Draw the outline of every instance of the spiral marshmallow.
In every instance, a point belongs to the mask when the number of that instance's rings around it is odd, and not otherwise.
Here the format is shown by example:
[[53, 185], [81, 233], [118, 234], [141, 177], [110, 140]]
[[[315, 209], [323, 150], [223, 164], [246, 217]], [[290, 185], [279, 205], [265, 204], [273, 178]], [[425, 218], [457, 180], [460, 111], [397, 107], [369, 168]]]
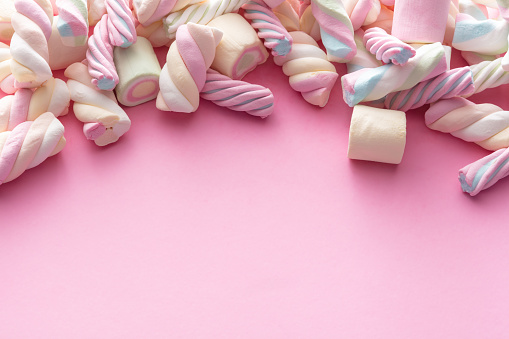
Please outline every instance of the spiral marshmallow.
[[507, 51], [508, 47], [509, 23], [504, 20], [488, 20], [478, 21], [469, 15], [459, 13], [456, 18], [456, 26], [452, 46], [457, 49], [463, 51], [471, 51], [483, 54], [493, 55], [500, 54]]
[[150, 41], [153, 47], [169, 46], [171, 40], [167, 37], [165, 29], [162, 21], [157, 21], [147, 26], [140, 25], [139, 23], [136, 27], [136, 33], [138, 37], [143, 37]]
[[355, 31], [363, 26], [371, 24], [376, 21], [380, 13], [381, 5], [379, 0], [342, 0], [343, 4], [348, 15], [351, 21], [354, 31]]
[[168, 15], [175, 5], [177, 1], [175, 0], [133, 0], [133, 4], [134, 12], [140, 24], [144, 26], [148, 26], [158, 21], [160, 21], [167, 15]]
[[105, 0], [106, 6], [109, 41], [111, 45], [126, 48], [136, 42], [136, 32], [133, 15], [129, 7], [128, 0]]
[[409, 59], [415, 56], [416, 52], [414, 48], [394, 37], [388, 34], [382, 28], [370, 28], [365, 32], [364, 39], [364, 43], [366, 47], [377, 59], [382, 61], [385, 63], [392, 63], [396, 65], [403, 65], [407, 63]]
[[363, 41], [365, 32], [361, 29], [357, 29], [359, 30], [355, 31], [354, 37], [357, 48], [357, 52], [355, 56], [346, 64], [347, 68], [347, 73], [351, 73], [364, 68], [375, 68], [383, 65], [383, 63], [375, 58], [375, 56], [368, 51], [365, 46]]
[[88, 39], [89, 27], [88, 15], [87, 0], [58, 0], [56, 4], [58, 8], [58, 14], [57, 27], [63, 43], [64, 45], [73, 47], [85, 45]]
[[509, 83], [509, 72], [504, 71], [502, 67], [502, 58], [498, 58], [493, 61], [488, 61], [482, 62], [478, 64], [470, 66], [473, 74], [475, 90], [473, 94], [479, 93], [485, 90], [490, 88], [494, 88]]
[[14, 4], [14, 0], [2, 0], [0, 3], [0, 43], [10, 43], [13, 33], [14, 35], [14, 30], [12, 26], [11, 20], [11, 16], [15, 13], [16, 10]]
[[10, 66], [11, 60], [10, 49], [8, 45], [0, 43], [0, 91], [6, 94], [13, 94], [16, 90], [14, 83], [14, 78], [12, 74]]

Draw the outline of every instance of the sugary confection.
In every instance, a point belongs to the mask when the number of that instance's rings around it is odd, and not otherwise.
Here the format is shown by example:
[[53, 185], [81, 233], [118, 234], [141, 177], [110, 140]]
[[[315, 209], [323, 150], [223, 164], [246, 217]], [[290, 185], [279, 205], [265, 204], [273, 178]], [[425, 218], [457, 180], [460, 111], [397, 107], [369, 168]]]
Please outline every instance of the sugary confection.
[[131, 121], [125, 112], [117, 103], [114, 93], [110, 91], [101, 91], [96, 89], [91, 82], [92, 79], [85, 64], [81, 63], [74, 63], [67, 68], [64, 74], [69, 79], [67, 83], [70, 93], [71, 98], [74, 102], [73, 110], [77, 119], [84, 123], [83, 131], [88, 140], [93, 140], [97, 146], [104, 146], [115, 142], [130, 129]]
[[360, 105], [355, 105], [353, 111], [350, 127], [348, 147], [348, 158], [353, 159], [379, 162], [393, 164], [400, 164], [404, 153], [406, 142], [406, 117], [404, 112], [393, 110], [389, 110]]
[[206, 82], [206, 73], [214, 58], [216, 47], [219, 43], [222, 37], [222, 32], [215, 28], [191, 23], [179, 27], [177, 31], [176, 40], [170, 47], [167, 56], [166, 63], [163, 67], [160, 77], [160, 91], [157, 98], [156, 105], [157, 108], [164, 111], [169, 111], [190, 113], [196, 111], [199, 105], [199, 94]]
[[0, 3], [0, 43], [9, 43], [14, 33], [14, 29], [11, 23], [11, 16], [15, 11], [14, 0], [2, 0]]
[[380, 11], [380, 13], [377, 18], [376, 21], [368, 25], [361, 27], [365, 30], [366, 30], [370, 28], [376, 27], [384, 29], [386, 32], [390, 34], [392, 30], [394, 12], [388, 8], [386, 6], [382, 5]]
[[272, 92], [267, 88], [260, 85], [252, 84], [239, 80], [234, 80], [213, 70], [208, 70], [207, 75], [206, 82], [200, 94], [203, 99], [211, 101], [217, 105], [237, 111], [244, 111], [251, 115], [264, 118], [272, 114], [274, 107], [274, 98]]
[[0, 42], [0, 91], [6, 94], [13, 94], [16, 90], [14, 83], [14, 78], [12, 74], [10, 66], [11, 60], [10, 50], [9, 46], [5, 44]]
[[457, 49], [463, 51], [471, 51], [483, 54], [495, 55], [504, 53], [508, 48], [509, 23], [504, 20], [487, 20], [479, 21], [468, 15], [459, 13], [456, 18], [456, 26], [452, 46]]
[[57, 0], [56, 4], [58, 8], [58, 19], [56, 19], [58, 31], [64, 45], [73, 47], [86, 45], [88, 38], [89, 29], [88, 14], [87, 0]]
[[485, 61], [475, 65], [470, 66], [473, 74], [474, 80], [474, 84], [475, 90], [473, 94], [479, 93], [485, 90], [490, 88], [494, 88], [509, 83], [509, 72], [506, 72], [502, 67], [502, 58], [498, 58], [493, 61]]
[[460, 13], [467, 14], [479, 21], [485, 20], [489, 19], [489, 16], [488, 11], [486, 6], [481, 4], [476, 3], [470, 0], [460, 0], [459, 3], [459, 8], [458, 8]]
[[509, 0], [497, 0], [497, 2], [501, 17], [506, 20], [509, 20]]
[[[86, 53], [88, 49], [88, 43], [80, 46], [65, 46], [58, 30], [57, 25], [59, 17], [55, 16], [53, 22], [52, 29], [52, 33], [48, 42], [49, 58], [49, 65], [52, 71], [63, 69], [67, 68], [71, 64], [76, 62], [80, 62], [86, 58]], [[88, 42], [88, 35], [87, 40]]]
[[383, 29], [374, 27], [367, 30], [364, 35], [363, 40], [366, 47], [372, 54], [376, 56], [376, 59], [383, 61], [385, 63], [392, 63], [396, 65], [403, 65], [407, 63], [409, 59], [415, 56], [416, 52], [414, 48], [394, 37], [386, 33]]
[[136, 43], [127, 48], [116, 48], [114, 51], [114, 60], [119, 76], [119, 84], [114, 88], [118, 101], [125, 106], [135, 106], [156, 98], [159, 91], [159, 78], [161, 71], [160, 65], [156, 55], [149, 41], [139, 36]]
[[249, 72], [253, 70], [259, 65], [265, 62], [269, 55], [266, 49], [253, 28], [243, 17], [235, 13], [228, 13], [212, 20], [207, 26], [216, 28], [223, 32], [223, 36], [219, 44], [216, 49], [214, 61], [210, 67], [215, 70], [233, 79], [241, 79]]
[[314, 40], [318, 41], [321, 40], [320, 26], [319, 25], [314, 16], [312, 12], [312, 8], [313, 7], [309, 6], [303, 11], [303, 13], [300, 18], [300, 31], [302, 31], [311, 36]]
[[289, 78], [290, 86], [295, 90], [301, 93], [304, 99], [311, 104], [323, 107], [327, 104], [330, 93], [338, 77], [336, 70], [333, 64], [327, 60], [327, 56], [319, 47], [315, 40], [304, 32], [296, 31], [290, 33], [294, 41], [292, 51], [284, 57], [278, 56], [273, 58], [276, 65], [283, 66], [283, 71]]
[[361, 29], [355, 31], [354, 37], [357, 48], [357, 52], [355, 56], [346, 64], [347, 68], [347, 73], [351, 73], [364, 68], [374, 68], [384, 65], [381, 61], [377, 60], [375, 56], [368, 51], [365, 46], [363, 41], [365, 32]]
[[500, 55], [487, 55], [469, 51], [461, 51], [461, 55], [466, 62], [470, 65], [475, 65], [485, 61], [493, 61], [496, 59], [500, 57]]
[[364, 26], [369, 25], [376, 21], [380, 13], [381, 5], [379, 0], [341, 0], [351, 21], [354, 31]]
[[139, 23], [144, 26], [148, 26], [158, 21], [160, 21], [167, 15], [168, 15], [175, 5], [177, 1], [175, 0], [133, 0], [133, 9]]
[[139, 24], [136, 25], [136, 32], [138, 37], [143, 37], [149, 40], [153, 47], [169, 46], [171, 42], [171, 39], [167, 37], [164, 26], [162, 21], [157, 21], [152, 24], [147, 26]]
[[300, 19], [298, 14], [296, 11], [288, 1], [284, 1], [278, 6], [272, 9], [272, 10], [279, 20], [283, 26], [288, 32], [293, 31], [301, 30], [299, 21]]
[[135, 43], [137, 38], [133, 15], [129, 7], [128, 0], [105, 0], [106, 5], [108, 30], [109, 41], [111, 45], [126, 48]]
[[35, 121], [27, 121], [20, 124], [10, 131], [0, 133], [0, 184], [14, 180], [18, 177], [26, 170], [37, 166], [49, 157], [58, 153], [64, 148], [66, 141], [64, 137], [64, 127], [58, 119], [51, 113], [47, 112], [35, 119]]
[[100, 20], [105, 13], [106, 15], [106, 7], [105, 0], [87, 0], [88, 6], [88, 16], [89, 26], [91, 27], [96, 25]]

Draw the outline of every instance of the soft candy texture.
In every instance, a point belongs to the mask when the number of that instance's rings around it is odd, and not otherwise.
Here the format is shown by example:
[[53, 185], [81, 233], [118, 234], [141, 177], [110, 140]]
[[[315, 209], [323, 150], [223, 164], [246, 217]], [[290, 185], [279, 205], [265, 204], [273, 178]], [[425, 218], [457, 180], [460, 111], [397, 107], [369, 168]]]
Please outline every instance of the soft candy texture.
[[377, 19], [381, 9], [381, 5], [379, 0], [341, 0], [351, 21], [354, 31], [366, 25], [372, 24]]
[[88, 0], [88, 16], [89, 26], [91, 27], [96, 25], [100, 20], [105, 13], [106, 15], [106, 7], [105, 0]]
[[49, 56], [49, 63], [51, 70], [58, 70], [66, 68], [73, 63], [81, 61], [86, 58], [86, 53], [88, 49], [88, 45], [87, 44], [80, 46], [73, 47], [64, 45], [59, 32], [57, 28], [58, 16], [54, 18], [52, 29], [52, 33], [50, 38], [48, 42]]
[[58, 119], [51, 113], [48, 112], [43, 114], [33, 121], [27, 121], [20, 124], [11, 131], [0, 133], [0, 184], [14, 180], [18, 177], [26, 170], [37, 166], [49, 157], [59, 153], [65, 145], [64, 131], [64, 127]]
[[392, 30], [392, 35], [405, 42], [410, 43], [424, 43], [443, 42], [445, 34], [449, 9], [450, 4], [450, 0], [396, 0], [394, 10], [394, 18]]
[[361, 27], [365, 30], [366, 30], [370, 28], [376, 27], [384, 29], [386, 32], [390, 34], [392, 30], [394, 12], [385, 6], [382, 5], [381, 8], [380, 13], [377, 18], [376, 21], [368, 25]]
[[440, 101], [432, 105], [425, 115], [426, 125], [431, 129], [440, 131], [444, 133], [449, 133], [454, 136], [469, 142], [473, 142], [488, 150], [494, 151], [502, 148], [509, 147], [509, 111], [504, 111], [498, 106], [491, 104], [476, 104], [464, 98], [454, 98], [446, 100]]
[[0, 43], [0, 91], [1, 91], [7, 94], [13, 94], [16, 90], [14, 83], [14, 78], [12, 74], [10, 66], [11, 60], [10, 49], [8, 45]]
[[179, 27], [187, 23], [195, 23], [204, 25], [208, 23], [213, 19], [227, 13], [237, 12], [248, 0], [208, 0], [206, 1], [192, 5], [180, 11], [172, 13], [165, 18], [164, 21], [165, 28], [167, 32], [167, 36], [171, 39], [175, 38], [176, 32]]
[[267, 59], [269, 55], [266, 49], [251, 26], [240, 14], [228, 13], [212, 20], [207, 26], [217, 28], [223, 32], [223, 36], [219, 44], [216, 49], [214, 61], [210, 67], [215, 70], [233, 79], [241, 79], [249, 72], [253, 70], [260, 64], [264, 63]]
[[44, 113], [49, 112], [58, 117], [67, 114], [70, 101], [70, 96], [69, 91], [65, 82], [59, 79], [52, 78], [35, 91], [28, 89], [20, 89], [13, 95], [9, 95], [0, 99], [0, 132], [11, 131], [19, 124], [26, 121], [33, 121], [38, 117]]
[[177, 31], [176, 40], [170, 47], [167, 56], [167, 61], [162, 70], [160, 77], [160, 91], [157, 98], [156, 105], [158, 109], [165, 111], [170, 111], [190, 113], [197, 110], [199, 103], [199, 94], [205, 84], [206, 78], [206, 72], [214, 59], [216, 47], [219, 43], [222, 37], [222, 32], [215, 28], [191, 23], [180, 27]]
[[459, 96], [469, 95], [474, 92], [474, 87], [472, 73], [469, 67], [463, 67], [450, 70], [441, 74], [434, 78], [421, 82], [412, 88], [404, 91], [391, 93], [385, 98], [385, 108], [406, 111], [420, 107], [437, 101], [441, 99], [446, 99]]
[[171, 39], [167, 37], [165, 29], [162, 21], [158, 21], [148, 26], [144, 26], [139, 23], [136, 27], [136, 33], [138, 37], [143, 37], [149, 40], [153, 47], [157, 47], [168, 46], [170, 45]]
[[377, 59], [382, 61], [385, 63], [392, 63], [396, 65], [403, 65], [407, 63], [409, 59], [415, 56], [416, 52], [414, 48], [394, 37], [388, 34], [382, 28], [370, 28], [365, 32], [363, 40], [366, 47]]
[[406, 117], [404, 112], [393, 110], [387, 110], [366, 106], [358, 105], [354, 107], [350, 127], [348, 149], [348, 158], [352, 159], [361, 160], [373, 161], [392, 164], [399, 164], [403, 156], [406, 143]]
[[500, 14], [504, 20], [509, 20], [509, 0], [497, 0], [498, 7], [499, 7]]
[[168, 15], [175, 5], [177, 1], [175, 0], [133, 0], [133, 7], [138, 21], [144, 26], [148, 26], [154, 23], [163, 19], [167, 15]]
[[113, 46], [109, 43], [108, 34], [108, 15], [104, 15], [97, 25], [94, 27], [94, 31], [88, 42], [89, 49], [86, 54], [88, 63], [89, 72], [92, 78], [92, 82], [99, 90], [113, 90], [119, 81], [113, 58]]
[[59, 17], [56, 21], [58, 30], [64, 45], [73, 47], [86, 45], [88, 37], [89, 29], [88, 15], [87, 0], [57, 0], [56, 4], [58, 8]]
[[320, 27], [321, 39], [327, 53], [328, 60], [343, 63], [350, 61], [356, 53], [356, 47], [354, 39], [354, 33], [352, 24], [341, 1], [342, 0], [312, 0], [311, 5], [313, 14]]
[[509, 23], [503, 20], [488, 20], [478, 21], [466, 14], [459, 14], [456, 18], [456, 26], [452, 46], [457, 49], [463, 51], [471, 51], [483, 54], [496, 55], [507, 51], [508, 47]]
[[291, 33], [294, 43], [291, 52], [284, 57], [279, 56], [274, 58], [274, 62], [278, 65], [283, 67], [283, 71], [289, 78], [290, 86], [295, 90], [301, 93], [304, 99], [311, 104], [323, 107], [327, 104], [330, 93], [338, 77], [336, 70], [333, 64], [328, 61], [326, 55], [319, 47], [315, 40], [304, 32], [296, 31]]
[[274, 56], [282, 56], [286, 55], [291, 51], [292, 39], [288, 32], [271, 9], [260, 0], [256, 1], [250, 1], [242, 7], [245, 11], [244, 16], [251, 21], [251, 25], [258, 31], [258, 36], [264, 40], [264, 44], [267, 48], [271, 49]]
[[114, 60], [119, 76], [119, 84], [114, 88], [118, 101], [125, 106], [135, 106], [156, 98], [159, 91], [159, 78], [161, 71], [161, 67], [154, 51], [149, 41], [139, 36], [137, 42], [127, 48], [116, 48], [114, 51]]
[[466, 62], [470, 65], [475, 65], [485, 61], [493, 61], [499, 57], [501, 56], [497, 55], [487, 55], [474, 52], [466, 51], [461, 51], [461, 55]]
[[206, 82], [200, 94], [203, 99], [211, 101], [219, 106], [226, 107], [232, 110], [239, 111], [244, 111], [251, 115], [264, 118], [272, 114], [274, 107], [274, 98], [272, 93], [269, 89], [259, 85], [252, 84], [238, 80], [234, 80], [213, 70], [208, 70], [207, 75]]
[[16, 86], [22, 88], [33, 88], [38, 87], [53, 76], [49, 64], [48, 41], [52, 31], [53, 9], [49, 0], [16, 0], [15, 4], [17, 12], [13, 14], [11, 19], [15, 32], [12, 38], [10, 52], [12, 57], [11, 62], [11, 67], [12, 73], [16, 81]]
[[135, 42], [137, 36], [134, 22], [134, 18], [128, 4], [128, 0], [106, 0], [106, 5], [109, 41], [111, 45], [126, 48]]
[[485, 5], [478, 4], [470, 0], [460, 0], [459, 3], [459, 11], [460, 13], [467, 14], [479, 21], [485, 20], [489, 19], [489, 16], [488, 11]]
[[365, 32], [361, 29], [355, 31], [354, 37], [357, 48], [357, 53], [351, 61], [347, 63], [347, 72], [351, 73], [364, 68], [375, 68], [383, 65], [383, 63], [375, 58], [375, 56], [368, 51], [365, 46], [363, 41]]
[[0, 43], [9, 43], [14, 33], [14, 29], [11, 23], [11, 16], [14, 14], [15, 10], [14, 4], [14, 0], [1, 0], [0, 3]]
[[303, 13], [300, 18], [300, 31], [302, 31], [311, 36], [314, 40], [319, 41], [321, 38], [320, 27], [313, 14], [311, 5], [310, 7], [309, 5], [303, 12]]
[[283, 26], [288, 32], [293, 31], [300, 30], [299, 15], [288, 1], [285, 1], [273, 9], [274, 14], [275, 14]]
[[502, 67], [502, 58], [498, 58], [493, 61], [488, 61], [482, 62], [478, 64], [470, 66], [473, 74], [475, 90], [473, 94], [478, 93], [490, 88], [494, 88], [509, 83], [509, 72], [504, 71]]
[[118, 105], [114, 93], [107, 91], [99, 91], [91, 85], [91, 78], [87, 70], [87, 66], [81, 63], [75, 63], [68, 67], [64, 74], [69, 79], [67, 83], [70, 93], [71, 98], [74, 102], [73, 111], [78, 120], [85, 124], [83, 130], [86, 137], [90, 140], [94, 140], [95, 144], [99, 146], [104, 146], [115, 142], [130, 129], [131, 121], [123, 109]]
[[370, 101], [380, 99], [391, 92], [400, 91], [411, 88], [421, 82], [439, 75], [447, 70], [448, 67], [444, 49], [440, 43], [435, 43], [420, 47], [417, 51], [416, 56], [403, 66], [397, 66], [392, 64], [388, 64], [375, 68], [365, 68], [349, 74], [344, 75], [342, 78], [343, 96], [346, 103], [352, 107], [363, 101]]
[[459, 179], [463, 192], [468, 193], [472, 196], [476, 195], [480, 192], [494, 185], [495, 183], [509, 175], [509, 148], [505, 148], [496, 151], [491, 154], [472, 163], [466, 166], [459, 171]]

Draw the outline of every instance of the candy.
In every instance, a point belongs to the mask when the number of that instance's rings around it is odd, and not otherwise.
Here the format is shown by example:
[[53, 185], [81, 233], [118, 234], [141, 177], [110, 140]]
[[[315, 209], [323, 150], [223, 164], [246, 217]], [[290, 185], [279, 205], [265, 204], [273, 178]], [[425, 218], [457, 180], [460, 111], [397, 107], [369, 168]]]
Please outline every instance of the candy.
[[485, 61], [493, 61], [499, 57], [499, 55], [487, 55], [469, 51], [461, 51], [461, 55], [466, 62], [470, 65], [475, 65]]
[[394, 6], [395, 4], [395, 0], [380, 0], [381, 3], [386, 6]]
[[11, 23], [11, 17], [15, 11], [14, 0], [1, 0], [0, 3], [0, 43], [9, 43], [14, 33], [14, 29]]
[[409, 43], [425, 43], [442, 42], [445, 34], [449, 9], [450, 4], [450, 0], [396, 0], [394, 10], [394, 18], [392, 30], [392, 35], [402, 41]]
[[12, 94], [17, 90], [14, 86], [14, 77], [12, 76], [11, 67], [10, 69], [11, 58], [9, 46], [2, 43], [0, 43], [0, 90], [7, 94]]
[[363, 101], [370, 101], [380, 99], [391, 92], [400, 91], [411, 88], [420, 82], [437, 76], [446, 71], [448, 67], [444, 49], [440, 43], [435, 43], [420, 47], [417, 51], [416, 56], [403, 66], [398, 66], [391, 64], [384, 65], [377, 68], [365, 68], [349, 74], [342, 76], [343, 97], [346, 103], [352, 107]]
[[166, 35], [165, 29], [162, 21], [158, 21], [148, 26], [144, 26], [139, 23], [136, 27], [136, 33], [138, 37], [143, 37], [149, 40], [153, 47], [169, 46], [171, 40]]
[[459, 179], [463, 192], [468, 193], [472, 196], [476, 195], [480, 192], [492, 186], [501, 179], [505, 178], [509, 173], [509, 148], [505, 148], [496, 151], [491, 154], [472, 163], [466, 166], [459, 171]]
[[111, 45], [126, 48], [128, 47], [136, 41], [136, 31], [133, 16], [128, 4], [127, 0], [106, 0], [106, 4], [107, 18], [109, 41]]
[[165, 18], [164, 21], [165, 28], [167, 32], [167, 36], [171, 39], [175, 38], [176, 32], [179, 27], [187, 23], [195, 23], [204, 25], [208, 23], [213, 19], [227, 13], [236, 12], [249, 0], [208, 0], [206, 1], [192, 5], [180, 11], [172, 13]]
[[65, 145], [64, 131], [64, 127], [58, 119], [51, 113], [48, 112], [43, 114], [33, 121], [27, 121], [20, 124], [11, 131], [0, 133], [0, 184], [14, 180], [18, 177], [26, 170], [37, 166], [49, 157], [59, 153]]
[[191, 23], [182, 26], [177, 30], [176, 41], [171, 45], [167, 55], [167, 61], [162, 70], [160, 77], [160, 91], [157, 98], [156, 105], [159, 110], [190, 113], [197, 110], [199, 103], [199, 94], [205, 84], [206, 78], [206, 72], [212, 63], [215, 55], [215, 50], [222, 37], [222, 32], [215, 28]]
[[437, 101], [441, 99], [445, 99], [460, 96], [469, 95], [474, 92], [474, 89], [472, 73], [469, 67], [464, 67], [447, 71], [434, 78], [421, 82], [410, 89], [398, 92], [390, 93], [385, 100], [385, 107], [389, 109], [394, 109], [404, 111], [417, 108]]
[[88, 4], [88, 16], [89, 26], [91, 27], [96, 25], [101, 19], [104, 14], [106, 14], [106, 7], [105, 0], [87, 0]]
[[53, 11], [50, 0], [16, 0], [15, 5], [17, 12], [13, 14], [11, 19], [15, 32], [11, 40], [10, 51], [12, 57], [11, 62], [11, 67], [12, 73], [16, 81], [16, 86], [20, 88], [33, 88], [38, 87], [53, 76], [49, 64], [48, 41], [50, 37], [52, 28]]
[[339, 0], [313, 0], [311, 3], [312, 11], [320, 27], [320, 30], [322, 42], [327, 52], [327, 56], [328, 60], [342, 63], [350, 61], [356, 53], [356, 47], [354, 37], [352, 24], [341, 1]]
[[347, 63], [347, 72], [351, 73], [364, 68], [375, 68], [383, 65], [381, 61], [377, 60], [374, 55], [369, 52], [366, 48], [363, 41], [365, 32], [361, 29], [355, 31], [354, 37], [357, 48], [357, 52], [350, 62]]
[[509, 0], [497, 0], [498, 7], [500, 12], [500, 14], [505, 20], [509, 20]]
[[48, 42], [49, 58], [49, 65], [52, 71], [57, 70], [64, 69], [74, 62], [79, 62], [86, 58], [86, 54], [88, 47], [87, 43], [81, 46], [72, 47], [64, 45], [57, 27], [58, 20], [58, 16], [54, 18], [52, 29], [52, 33]]
[[114, 93], [107, 91], [99, 91], [92, 86], [91, 82], [91, 78], [87, 70], [87, 66], [82, 63], [74, 63], [66, 69], [64, 75], [70, 79], [67, 82], [71, 98], [74, 102], [73, 111], [78, 120], [85, 123], [83, 130], [87, 139], [92, 140], [99, 146], [104, 146], [115, 142], [130, 129], [131, 121], [123, 109], [118, 105]]
[[336, 70], [333, 64], [328, 61], [326, 55], [319, 47], [315, 40], [304, 32], [296, 31], [290, 33], [294, 42], [291, 52], [284, 57], [278, 56], [273, 58], [276, 65], [283, 66], [283, 71], [289, 78], [290, 86], [295, 90], [301, 93], [304, 99], [311, 104], [323, 107], [327, 104], [330, 93], [338, 77]]
[[241, 79], [248, 73], [267, 60], [269, 54], [261, 42], [256, 33], [249, 23], [239, 14], [231, 13], [220, 16], [212, 20], [207, 26], [216, 28], [223, 32], [223, 36], [219, 44], [216, 49], [214, 61], [210, 67], [215, 70], [233, 79]]
[[363, 26], [371, 24], [376, 21], [380, 13], [381, 7], [379, 0], [341, 0], [351, 21], [354, 31], [360, 28]]
[[88, 37], [89, 30], [88, 15], [87, 0], [57, 0], [56, 4], [58, 8], [59, 15], [56, 21], [58, 30], [64, 45], [73, 47], [86, 45]]
[[348, 158], [352, 159], [372, 161], [393, 164], [399, 164], [403, 156], [406, 143], [406, 117], [404, 112], [393, 110], [388, 110], [360, 105], [354, 106], [350, 127], [348, 149]]
[[380, 13], [377, 18], [376, 21], [368, 25], [363, 26], [363, 29], [366, 30], [374, 27], [378, 27], [383, 29], [388, 33], [390, 34], [392, 30], [393, 21], [394, 13], [393, 11], [382, 5], [380, 11]]
[[303, 12], [302, 16], [300, 18], [300, 31], [304, 32], [312, 37], [313, 37], [313, 39], [317, 41], [321, 40], [320, 26], [319, 25], [314, 16], [312, 12], [312, 7], [308, 6]]
[[440, 131], [444, 133], [449, 133], [454, 136], [469, 142], [474, 142], [484, 148], [492, 151], [502, 148], [509, 147], [509, 112], [503, 111], [500, 107], [490, 104], [476, 104], [464, 98], [451, 98], [453, 99], [443, 100], [432, 105], [425, 115], [426, 125], [431, 129]]
[[494, 88], [509, 83], [509, 73], [503, 70], [502, 65], [502, 58], [498, 58], [493, 61], [488, 61], [482, 62], [478, 64], [470, 66], [473, 74], [475, 90], [473, 94], [478, 93], [490, 88]]
[[460, 0], [459, 3], [459, 12], [465, 14], [467, 14], [479, 21], [486, 20], [489, 18], [488, 10], [487, 9], [485, 5], [478, 4], [470, 0]]
[[456, 18], [456, 26], [452, 46], [457, 49], [463, 51], [472, 51], [483, 54], [488, 54], [493, 55], [500, 54], [507, 51], [508, 47], [509, 23], [505, 21], [489, 20], [478, 21], [469, 15], [459, 13]]
[[133, 0], [134, 13], [135, 13], [138, 20], [143, 26], [148, 26], [156, 22], [161, 20], [170, 13], [177, 1], [175, 0]]
[[251, 25], [258, 30], [258, 36], [264, 40], [264, 45], [268, 48], [272, 50], [272, 55], [276, 56], [280, 55], [283, 56], [289, 53], [291, 49], [292, 41], [291, 37], [288, 32], [281, 23], [275, 14], [271, 10], [271, 9], [260, 0], [257, 1], [250, 1], [243, 6], [245, 12], [244, 16], [251, 21]]
[[114, 60], [119, 76], [119, 84], [114, 88], [118, 101], [125, 106], [135, 106], [156, 98], [159, 91], [159, 78], [161, 71], [161, 67], [154, 51], [149, 41], [139, 36], [137, 42], [127, 48], [118, 48], [114, 50]]
[[299, 14], [298, 14], [289, 2], [285, 1], [278, 6], [272, 9], [274, 13], [281, 23], [284, 28], [288, 31], [293, 31], [300, 30]]
[[366, 47], [370, 52], [376, 56], [376, 59], [383, 61], [385, 63], [392, 63], [396, 65], [403, 65], [407, 63], [409, 59], [415, 56], [416, 52], [414, 48], [394, 37], [388, 34], [382, 28], [370, 28], [365, 32], [363, 40]]
[[200, 94], [202, 98], [213, 102], [217, 105], [237, 111], [244, 111], [251, 115], [264, 118], [272, 114], [274, 107], [274, 98], [272, 93], [269, 89], [259, 85], [252, 84], [238, 80], [234, 80], [213, 70], [208, 70], [206, 82]]

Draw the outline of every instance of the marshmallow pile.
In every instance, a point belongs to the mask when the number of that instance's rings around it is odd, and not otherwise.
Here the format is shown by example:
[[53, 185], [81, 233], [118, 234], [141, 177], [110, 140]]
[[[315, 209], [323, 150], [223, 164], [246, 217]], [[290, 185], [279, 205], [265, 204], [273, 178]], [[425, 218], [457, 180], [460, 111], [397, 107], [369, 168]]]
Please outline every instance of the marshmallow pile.
[[[57, 118], [67, 113], [70, 104], [77, 119], [82, 122], [85, 137], [100, 147], [114, 143], [130, 129], [131, 122], [124, 108], [152, 101], [158, 110], [189, 113], [196, 111], [202, 99], [230, 109], [266, 119], [274, 110], [274, 96], [268, 88], [243, 81], [243, 77], [271, 57], [289, 79], [289, 84], [309, 104], [324, 108], [340, 77], [333, 63], [346, 63], [347, 71], [340, 82], [344, 100], [353, 110], [349, 134], [348, 157], [354, 159], [399, 164], [403, 158], [406, 141], [406, 112], [431, 103], [424, 120], [428, 128], [451, 134], [496, 152], [460, 170], [459, 177], [463, 191], [474, 195], [509, 174], [509, 113], [492, 104], [477, 105], [465, 98], [487, 89], [509, 83], [509, 43], [509, 0], [499, 0], [55, 0], [0, 0], [0, 90], [6, 94], [0, 101], [0, 184], [15, 179], [22, 173], [61, 151], [65, 144], [64, 127]], [[452, 47], [457, 49], [470, 66], [450, 69]], [[166, 61], [161, 68], [154, 50], [159, 47], [168, 48]], [[65, 69], [66, 82], [53, 77], [53, 70]]]

